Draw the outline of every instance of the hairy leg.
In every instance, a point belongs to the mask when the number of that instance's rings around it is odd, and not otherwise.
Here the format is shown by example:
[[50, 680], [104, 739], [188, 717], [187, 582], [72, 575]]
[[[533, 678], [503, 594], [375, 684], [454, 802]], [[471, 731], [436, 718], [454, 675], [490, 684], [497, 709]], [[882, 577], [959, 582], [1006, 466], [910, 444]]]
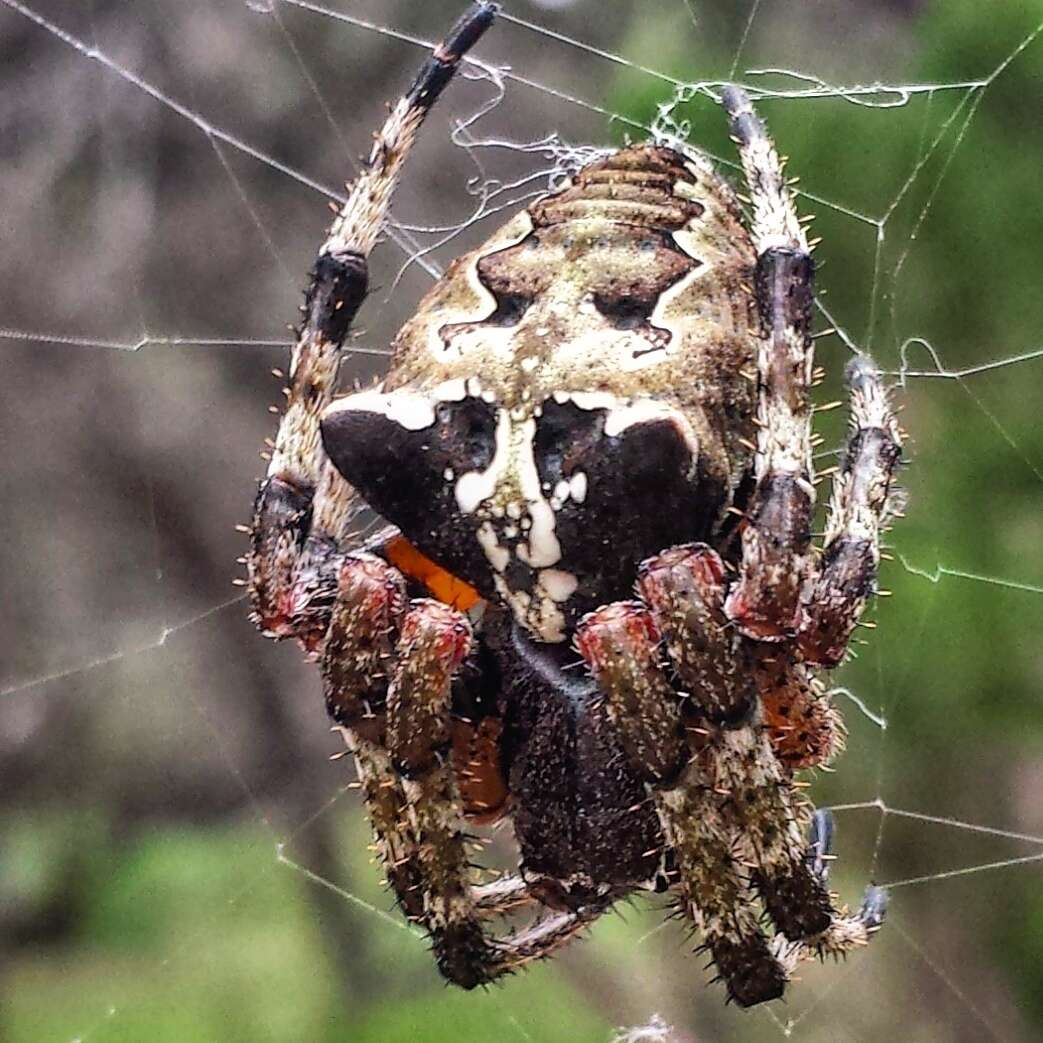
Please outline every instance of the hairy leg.
[[471, 626], [463, 613], [429, 598], [403, 602], [405, 582], [397, 570], [372, 553], [358, 553], [347, 556], [339, 576], [339, 591], [323, 653], [322, 669], [327, 704], [353, 754], [388, 879], [405, 914], [429, 933], [438, 965], [445, 977], [466, 989], [489, 982], [532, 960], [553, 953], [602, 912], [602, 907], [543, 917], [524, 930], [503, 939], [487, 936], [485, 919], [537, 901], [516, 876], [483, 885], [475, 884], [469, 830], [460, 791], [460, 767], [453, 759], [452, 681], [472, 642]]
[[[867, 944], [873, 935], [882, 925], [886, 917], [888, 898], [886, 890], [876, 886], [868, 886], [857, 914], [842, 912], [834, 916], [826, 929], [818, 935], [798, 942], [792, 942], [781, 935], [777, 935], [772, 946], [777, 957], [790, 976], [801, 962], [812, 959], [839, 958]], [[825, 886], [827, 882], [832, 858], [832, 844], [835, 830], [831, 813], [827, 808], [815, 812], [809, 831], [807, 859], [810, 868]]]
[[813, 343], [810, 334], [813, 293], [813, 266], [808, 245], [783, 174], [783, 165], [744, 91], [729, 86], [721, 96], [739, 150], [752, 207], [752, 232], [758, 255], [755, 276], [755, 290], [760, 312], [761, 336], [758, 357], [759, 398], [756, 419], [758, 431], [754, 468], [757, 485], [743, 523], [741, 575], [727, 599], [727, 614], [747, 636], [761, 640], [783, 640], [793, 636], [802, 622], [800, 595], [809, 566], [810, 530], [815, 498], [811, 448], [811, 408], [808, 394], [813, 364]]
[[592, 917], [554, 914], [505, 942], [485, 939], [478, 919], [518, 904], [514, 887], [471, 889], [466, 827], [450, 755], [449, 685], [471, 639], [465, 616], [433, 600], [407, 602], [404, 578], [377, 555], [346, 552], [354, 504], [353, 491], [328, 461], [321, 442], [320, 418], [334, 396], [342, 346], [368, 288], [368, 260], [386, 220], [391, 197], [424, 118], [457, 69], [461, 59], [493, 22], [495, 4], [473, 3], [429, 58], [376, 135], [368, 164], [356, 180], [320, 248], [302, 309], [303, 321], [290, 360], [286, 407], [255, 505], [248, 569], [254, 622], [270, 637], [293, 637], [321, 658], [326, 705], [352, 750], [391, 884], [406, 914], [429, 929], [443, 973], [469, 987], [557, 949]]
[[763, 726], [754, 665], [757, 648], [737, 633], [725, 614], [725, 567], [716, 552], [706, 545], [694, 544], [671, 549], [642, 564], [638, 587], [651, 611], [683, 685], [710, 734], [701, 757], [707, 786], [720, 797], [720, 812], [751, 868], [751, 879], [776, 926], [791, 939], [822, 931], [832, 912], [827, 892], [805, 867], [804, 822], [811, 811], [794, 789], [789, 773], [777, 758], [769, 734]]
[[296, 638], [314, 652], [321, 644], [337, 584], [339, 557], [355, 509], [353, 491], [328, 461], [321, 443], [319, 418], [334, 396], [342, 346], [368, 288], [368, 259], [386, 219], [392, 195], [424, 117], [452, 77], [462, 57], [492, 23], [496, 8], [491, 3], [474, 3], [429, 58], [376, 135], [368, 164], [353, 184], [318, 253], [303, 307], [303, 322], [290, 358], [286, 411], [281, 418], [266, 477], [260, 484], [254, 510], [251, 547], [247, 562], [254, 621], [268, 636]]
[[880, 553], [880, 534], [890, 508], [892, 478], [901, 456], [900, 431], [878, 372], [869, 358], [860, 355], [850, 362], [846, 375], [851, 394], [851, 426], [847, 450], [834, 480], [822, 558], [806, 599], [804, 617], [798, 638], [800, 653], [807, 662], [828, 667], [838, 666], [847, 651], [848, 641], [870, 595], [874, 592]]
[[760, 908], [746, 872], [734, 825], [724, 812], [715, 747], [708, 729], [700, 728], [696, 743], [702, 747], [689, 762], [690, 748], [682, 738], [684, 730], [680, 701], [659, 662], [657, 631], [651, 613], [639, 602], [611, 604], [583, 618], [577, 631], [577, 645], [604, 694], [607, 713], [633, 766], [642, 773], [649, 785], [665, 837], [675, 859], [683, 912], [702, 934], [703, 942], [728, 990], [729, 996], [744, 1007], [780, 997], [787, 980], [760, 925]]

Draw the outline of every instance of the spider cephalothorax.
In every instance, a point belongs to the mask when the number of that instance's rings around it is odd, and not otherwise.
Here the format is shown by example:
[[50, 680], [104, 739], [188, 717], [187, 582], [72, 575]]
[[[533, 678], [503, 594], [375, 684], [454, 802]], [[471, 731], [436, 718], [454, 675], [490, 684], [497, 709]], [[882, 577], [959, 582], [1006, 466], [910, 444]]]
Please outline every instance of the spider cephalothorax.
[[[732, 998], [745, 1006], [778, 997], [798, 960], [863, 945], [883, 919], [885, 895], [871, 887], [857, 915], [838, 909], [826, 886], [831, 823], [802, 800], [794, 772], [825, 763], [842, 745], [842, 726], [815, 671], [839, 664], [874, 581], [900, 436], [877, 373], [864, 356], [849, 365], [853, 435], [835, 480], [823, 552], [810, 547], [815, 485], [811, 458], [812, 262], [775, 150], [742, 91], [722, 91], [750, 193], [748, 224], [732, 191], [698, 152], [652, 143], [607, 153], [450, 266], [394, 341], [390, 369], [379, 386], [334, 399], [340, 348], [365, 293], [367, 264], [405, 156], [426, 112], [496, 11], [479, 2], [457, 24], [395, 108], [319, 253], [291, 366], [288, 406], [257, 501], [249, 566], [255, 620], [269, 636], [298, 638], [320, 660], [327, 706], [353, 752], [391, 885], [405, 913], [430, 931], [440, 968], [449, 979], [470, 988], [554, 951], [618, 899], [640, 888], [672, 892], [703, 938]], [[470, 866], [467, 825], [508, 816], [522, 855], [518, 875], [482, 884]], [[524, 905], [537, 911], [530, 927], [502, 939], [487, 931], [487, 921]], [[359, 548], [348, 525], [362, 502], [391, 525]]]

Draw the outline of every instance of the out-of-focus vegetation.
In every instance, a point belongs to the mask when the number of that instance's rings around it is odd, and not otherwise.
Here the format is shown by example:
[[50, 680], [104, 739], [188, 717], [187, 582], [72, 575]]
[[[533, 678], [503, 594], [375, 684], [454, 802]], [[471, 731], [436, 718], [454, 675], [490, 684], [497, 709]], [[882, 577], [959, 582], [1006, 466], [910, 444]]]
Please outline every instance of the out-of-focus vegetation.
[[[875, 632], [837, 679], [888, 721], [883, 731], [840, 695], [850, 727], [849, 752], [811, 790], [816, 803], [882, 802], [887, 807], [840, 812], [836, 888], [855, 901], [866, 879], [924, 882], [894, 887], [891, 923], [867, 951], [840, 968], [810, 969], [775, 1014], [726, 1011], [679, 929], [644, 902], [598, 925], [583, 945], [484, 994], [449, 991], [381, 888], [346, 762], [334, 762], [312, 667], [255, 637], [227, 588], [252, 490], [254, 452], [267, 434], [280, 348], [153, 344], [136, 352], [16, 339], [1, 340], [5, 502], [0, 719], [0, 1038], [12, 1041], [247, 1041], [600, 1041], [661, 1011], [681, 1041], [777, 1039], [792, 1018], [791, 1038], [807, 1041], [1038, 1039], [1043, 1032], [1043, 902], [1038, 862], [941, 878], [953, 870], [1042, 854], [1041, 843], [958, 828], [960, 822], [1043, 836], [1043, 554], [1043, 358], [954, 379], [910, 375], [900, 393], [908, 433], [908, 515], [895, 530]], [[4, 157], [1, 327], [134, 343], [141, 337], [279, 339], [323, 225], [323, 201], [309, 188], [219, 142], [14, 12], [0, 6], [0, 144]], [[938, 91], [889, 108], [836, 99], [762, 102], [761, 108], [817, 214], [823, 299], [833, 318], [894, 371], [907, 338], [924, 338], [949, 373], [1029, 352], [1043, 344], [1042, 39], [1031, 41], [983, 92]], [[31, 5], [212, 122], [324, 185], [336, 185], [418, 60], [418, 51], [287, 5], [98, 1], [84, 6], [42, 1]], [[780, 2], [760, 5], [738, 67], [791, 67], [835, 83], [958, 82], [986, 78], [1043, 20], [1043, 3]], [[515, 3], [511, 10], [682, 79], [727, 78], [749, 7], [725, 2], [603, 5], [584, 0], [558, 12]], [[664, 83], [503, 24], [481, 49], [526, 76], [647, 123], [669, 92]], [[449, 122], [488, 97], [488, 84], [460, 83], [430, 126], [395, 210], [402, 220], [451, 225], [466, 216], [470, 159], [448, 143]], [[620, 128], [564, 102], [509, 83], [506, 98], [474, 134], [532, 141], [556, 129], [569, 141], [618, 141]], [[428, 282], [413, 266], [384, 305], [402, 257], [388, 245], [363, 344], [382, 346]], [[377, 2], [342, 7], [404, 32], [435, 36], [460, 4]], [[729, 158], [720, 114], [704, 100], [681, 109], [696, 141]], [[819, 341], [823, 401], [837, 397], [846, 349], [836, 336]], [[332, 112], [332, 131], [287, 40], [292, 39]], [[910, 371], [937, 368], [927, 346], [907, 344]], [[827, 449], [842, 437], [842, 415], [822, 416]], [[518, 153], [514, 174], [533, 173], [543, 159]], [[877, 219], [897, 202], [877, 251]], [[357, 376], [379, 371], [380, 359], [361, 359]]]

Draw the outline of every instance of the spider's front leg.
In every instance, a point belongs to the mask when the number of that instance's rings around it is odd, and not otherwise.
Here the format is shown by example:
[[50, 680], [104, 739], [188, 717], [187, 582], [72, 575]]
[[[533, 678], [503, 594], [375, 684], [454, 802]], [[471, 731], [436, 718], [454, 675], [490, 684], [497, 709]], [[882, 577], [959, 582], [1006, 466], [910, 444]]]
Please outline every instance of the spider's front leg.
[[467, 825], [459, 789], [460, 766], [452, 759], [452, 681], [474, 638], [466, 615], [430, 598], [407, 601], [401, 573], [373, 554], [352, 554], [344, 561], [322, 663], [327, 706], [353, 752], [388, 879], [406, 915], [428, 931], [441, 973], [465, 989], [486, 983], [537, 958], [552, 954], [601, 911], [555, 913], [504, 940], [487, 937], [483, 920], [533, 900], [522, 881], [512, 878], [479, 887], [473, 884]]
[[[720, 729], [701, 714], [688, 715], [687, 727], [682, 705], [660, 663], [659, 630], [651, 612], [641, 602], [623, 602], [604, 607], [584, 617], [577, 630], [577, 645], [604, 694], [606, 710], [631, 764], [648, 783], [665, 836], [675, 857], [684, 913], [702, 932], [704, 943], [728, 989], [729, 996], [744, 1007], [781, 997], [787, 978], [762, 929], [757, 895], [743, 865], [745, 854], [725, 801], [733, 795], [721, 788], [731, 780], [717, 778], [720, 756], [716, 749]], [[691, 695], [694, 703], [704, 691], [733, 715], [750, 709], [741, 690], [744, 682], [729, 663], [719, 640], [691, 624], [706, 615], [705, 606], [692, 596], [694, 575], [681, 561], [676, 604], [695, 643], [703, 647], [693, 651], [705, 667]], [[734, 795], [736, 800], [746, 796], [745, 789]]]
[[523, 886], [513, 881], [471, 892], [463, 819], [443, 744], [448, 728], [448, 693], [452, 675], [471, 638], [466, 618], [433, 601], [406, 602], [403, 576], [375, 555], [349, 553], [349, 525], [357, 505], [353, 490], [331, 464], [321, 444], [320, 419], [334, 397], [342, 345], [367, 291], [369, 256], [383, 227], [394, 188], [424, 118], [457, 69], [461, 59], [492, 23], [497, 9], [494, 3], [474, 2], [435, 49], [375, 137], [368, 164], [355, 181], [318, 254], [304, 304], [304, 320], [290, 359], [287, 406], [255, 504], [247, 566], [253, 620], [267, 636], [298, 639], [310, 653], [322, 656], [327, 707], [353, 750], [392, 885], [406, 912], [430, 928], [444, 973], [465, 986], [489, 980], [564, 943], [588, 920], [572, 913], [549, 917], [506, 942], [484, 941], [477, 916], [495, 914], [528, 898]]
[[808, 569], [814, 501], [809, 390], [813, 365], [813, 342], [810, 335], [813, 298], [813, 264], [805, 235], [784, 177], [782, 163], [744, 91], [728, 86], [721, 95], [740, 154], [752, 208], [752, 233], [757, 252], [755, 291], [760, 313], [761, 335], [758, 356], [759, 394], [756, 421], [758, 430], [754, 469], [757, 484], [742, 528], [742, 558], [740, 579], [727, 596], [727, 614], [748, 637], [776, 642], [793, 636], [802, 623], [801, 595]]
[[443, 974], [464, 984], [477, 984], [474, 967], [490, 961], [468, 884], [466, 836], [449, 760], [451, 684], [457, 669], [470, 650], [472, 631], [465, 615], [439, 602], [421, 598], [407, 603], [402, 574], [374, 555], [352, 554], [346, 559], [339, 576], [339, 592], [323, 654], [322, 669], [326, 704], [332, 718], [345, 729], [345, 740], [355, 755], [360, 778], [388, 878], [405, 914], [430, 930]]
[[[616, 603], [586, 616], [578, 628], [577, 644], [605, 695], [606, 708], [629, 758], [650, 785], [662, 826], [675, 858], [685, 912], [699, 927], [731, 998], [745, 1007], [779, 997], [798, 958], [789, 952], [840, 952], [865, 940], [833, 904], [822, 874], [809, 863], [804, 832], [812, 809], [801, 800], [762, 723], [754, 647], [737, 633], [723, 611], [726, 589], [723, 561], [710, 547], [700, 544], [672, 548], [641, 565], [639, 583], [643, 602]], [[663, 646], [687, 699], [680, 701], [660, 662]], [[769, 941], [760, 924], [761, 902], [785, 943]]]
[[385, 222], [392, 194], [424, 118], [455, 72], [461, 59], [492, 23], [497, 6], [485, 2], [473, 3], [423, 65], [412, 85], [392, 109], [375, 139], [368, 163], [353, 184], [318, 253], [303, 308], [304, 320], [290, 359], [287, 407], [281, 421], [265, 479], [261, 482], [255, 504], [247, 566], [254, 621], [269, 637], [296, 637], [312, 652], [321, 645], [337, 585], [337, 571], [355, 507], [354, 493], [327, 458], [321, 443], [320, 418], [335, 394], [341, 348], [368, 288], [368, 260]]

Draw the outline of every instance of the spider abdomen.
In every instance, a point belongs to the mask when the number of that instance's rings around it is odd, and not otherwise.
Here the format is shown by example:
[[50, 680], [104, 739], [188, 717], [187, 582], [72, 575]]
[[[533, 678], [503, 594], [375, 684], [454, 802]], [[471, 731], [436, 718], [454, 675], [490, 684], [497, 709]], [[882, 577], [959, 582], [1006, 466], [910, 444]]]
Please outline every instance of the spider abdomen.
[[534, 637], [554, 643], [566, 639], [579, 615], [612, 598], [628, 595], [638, 561], [677, 541], [710, 538], [748, 461], [755, 386], [750, 377], [756, 334], [752, 295], [753, 250], [730, 191], [705, 163], [664, 147], [642, 146], [614, 152], [581, 169], [569, 185], [518, 214], [484, 245], [451, 265], [395, 339], [393, 363], [381, 388], [338, 399], [323, 419], [324, 444], [335, 465], [366, 499], [426, 554], [489, 597], [500, 598]]

